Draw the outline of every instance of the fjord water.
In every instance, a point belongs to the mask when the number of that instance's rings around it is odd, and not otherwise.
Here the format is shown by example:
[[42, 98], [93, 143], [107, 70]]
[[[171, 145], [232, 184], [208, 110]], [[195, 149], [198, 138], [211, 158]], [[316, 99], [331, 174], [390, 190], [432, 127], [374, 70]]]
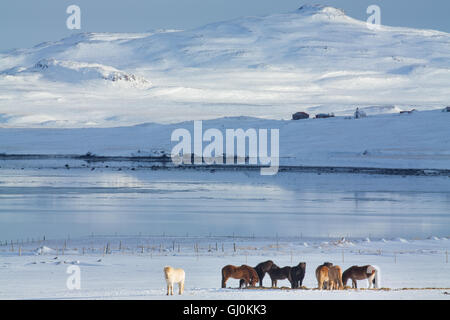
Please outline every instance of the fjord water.
[[115, 235], [208, 235], [320, 237], [425, 238], [431, 236], [445, 237], [450, 235], [450, 177], [429, 177], [346, 174], [320, 174], [284, 172], [272, 177], [260, 176], [258, 172], [175, 170], [135, 170], [97, 169], [93, 171], [86, 169], [30, 169], [20, 170], [0, 169], [0, 239], [4, 241], [46, 236], [48, 238], [84, 236], [92, 234]]

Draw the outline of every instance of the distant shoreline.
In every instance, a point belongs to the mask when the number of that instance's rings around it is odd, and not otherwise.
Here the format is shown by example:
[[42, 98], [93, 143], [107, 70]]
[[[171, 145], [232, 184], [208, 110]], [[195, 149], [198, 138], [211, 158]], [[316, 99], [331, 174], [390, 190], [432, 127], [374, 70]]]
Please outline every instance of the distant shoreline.
[[[107, 156], [87, 155], [65, 154], [0, 154], [0, 169], [62, 169], [66, 170], [73, 169], [89, 169], [93, 170], [98, 169], [125, 170], [192, 170], [213, 171], [217, 170], [224, 171], [254, 171], [259, 170], [264, 166], [256, 165], [218, 164], [210, 165], [204, 164], [200, 165], [196, 164], [173, 165], [170, 157], [166, 155], [160, 156]], [[450, 169], [418, 168], [393, 168], [371, 167], [343, 166], [322, 166], [280, 165], [279, 172], [323, 173], [388, 175], [409, 176], [446, 176], [450, 177]], [[22, 162], [18, 161], [26, 161], [27, 165]], [[9, 165], [4, 166], [5, 163]]]

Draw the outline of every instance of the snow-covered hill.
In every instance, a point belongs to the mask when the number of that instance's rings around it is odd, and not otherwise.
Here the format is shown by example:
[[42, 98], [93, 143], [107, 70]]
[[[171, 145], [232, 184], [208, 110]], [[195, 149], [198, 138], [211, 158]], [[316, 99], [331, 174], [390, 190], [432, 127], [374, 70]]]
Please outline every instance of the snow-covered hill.
[[303, 6], [294, 12], [258, 17], [246, 17], [211, 24], [188, 31], [166, 30], [137, 34], [82, 33], [54, 42], [46, 42], [29, 49], [14, 50], [0, 54], [0, 125], [5, 127], [44, 126], [62, 127], [131, 125], [146, 122], [173, 122], [241, 115], [266, 118], [287, 119], [295, 111], [332, 112], [338, 115], [349, 115], [357, 107], [371, 106], [376, 114], [414, 108], [421, 110], [441, 108], [449, 104], [450, 62], [450, 35], [439, 31], [386, 27], [376, 30], [369, 29], [365, 22], [348, 17], [340, 9], [318, 6]]

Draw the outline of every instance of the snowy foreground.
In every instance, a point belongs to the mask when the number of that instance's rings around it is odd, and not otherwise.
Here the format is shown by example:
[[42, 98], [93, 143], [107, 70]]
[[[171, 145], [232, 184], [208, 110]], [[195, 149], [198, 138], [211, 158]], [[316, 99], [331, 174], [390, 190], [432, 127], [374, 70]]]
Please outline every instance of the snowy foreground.
[[[435, 238], [411, 240], [401, 239], [331, 239], [325, 240], [292, 238], [189, 237], [151, 236], [92, 236], [74, 239], [39, 241], [35, 239], [17, 243], [0, 246], [0, 299], [450, 299], [450, 266], [446, 261], [446, 253], [450, 247], [450, 238]], [[226, 290], [220, 288], [221, 278], [220, 269], [227, 264], [239, 265], [244, 264], [254, 265], [269, 259], [281, 266], [294, 265], [301, 261], [308, 262], [304, 284], [309, 289], [316, 287], [314, 271], [317, 266], [325, 261], [331, 261], [345, 269], [353, 265], [375, 264], [381, 269], [381, 290], [348, 290], [342, 291], [290, 290], [288, 280], [282, 280], [277, 283], [285, 289], [252, 289], [238, 290], [238, 280], [229, 279]], [[184, 295], [169, 297], [165, 296], [165, 284], [162, 268], [167, 265], [184, 268], [186, 272], [186, 290]], [[69, 275], [65, 271], [72, 265], [79, 265], [81, 273], [81, 290], [67, 290], [66, 282]], [[359, 288], [366, 288], [367, 281], [359, 281]], [[270, 281], [267, 274], [263, 284], [269, 287]]]

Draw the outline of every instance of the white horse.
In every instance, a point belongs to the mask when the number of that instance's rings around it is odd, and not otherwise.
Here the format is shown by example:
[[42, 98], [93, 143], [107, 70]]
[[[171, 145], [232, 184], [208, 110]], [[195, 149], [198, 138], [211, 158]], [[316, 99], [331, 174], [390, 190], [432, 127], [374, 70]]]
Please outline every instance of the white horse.
[[180, 296], [183, 293], [184, 289], [185, 276], [185, 272], [183, 269], [179, 268], [173, 268], [167, 265], [164, 269], [165, 278], [167, 285], [167, 295], [173, 295], [173, 288], [175, 283], [178, 283], [179, 288], [179, 292]]

